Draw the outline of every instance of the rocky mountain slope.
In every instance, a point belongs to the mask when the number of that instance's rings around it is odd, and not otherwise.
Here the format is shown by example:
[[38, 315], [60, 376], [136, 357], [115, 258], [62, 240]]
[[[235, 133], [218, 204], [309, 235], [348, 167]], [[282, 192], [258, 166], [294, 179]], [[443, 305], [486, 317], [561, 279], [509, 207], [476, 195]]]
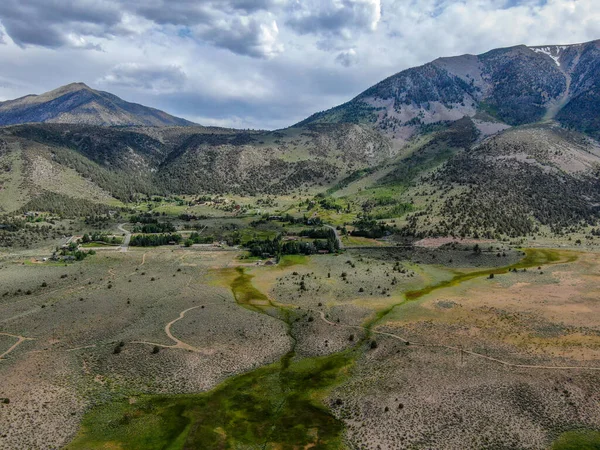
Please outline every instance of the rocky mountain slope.
[[264, 194], [285, 194], [302, 190], [325, 189], [355, 170], [379, 164], [393, 155], [389, 142], [378, 133], [362, 126], [350, 124], [330, 125], [313, 125], [274, 132], [245, 132], [225, 129], [198, 127], [109, 127], [66, 124], [26, 124], [0, 128], [0, 191], [7, 194], [0, 197], [0, 211], [10, 211], [47, 192], [74, 197], [86, 198], [99, 202], [117, 199], [127, 202], [137, 194], [171, 194], [226, 193], [247, 195]]
[[421, 125], [460, 119], [464, 116], [472, 117], [482, 133], [489, 134], [507, 126], [521, 125], [556, 118], [560, 123], [598, 137], [600, 132], [598, 97], [600, 78], [600, 40], [583, 44], [536, 47], [519, 46], [493, 50], [481, 55], [466, 55], [438, 59], [425, 65], [400, 72], [371, 87], [347, 103], [309, 117], [300, 124], [343, 122], [370, 124], [392, 138], [406, 140], [418, 133]]
[[35, 122], [54, 123], [70, 123], [107, 126], [129, 126], [133, 125], [150, 126], [189, 126], [194, 124], [184, 119], [178, 118], [156, 109], [125, 101], [110, 93], [95, 90], [82, 83], [73, 83], [40, 95], [29, 95], [21, 98], [0, 103], [0, 125], [9, 125]]
[[556, 234], [585, 231], [589, 227], [596, 226], [600, 217], [600, 145], [595, 141], [577, 132], [566, 130], [554, 123], [516, 127], [489, 138], [478, 144], [456, 153], [434, 170], [421, 176], [402, 196], [423, 205], [417, 213], [407, 215], [403, 233], [410, 236], [476, 236], [490, 238], [526, 236], [544, 232]]

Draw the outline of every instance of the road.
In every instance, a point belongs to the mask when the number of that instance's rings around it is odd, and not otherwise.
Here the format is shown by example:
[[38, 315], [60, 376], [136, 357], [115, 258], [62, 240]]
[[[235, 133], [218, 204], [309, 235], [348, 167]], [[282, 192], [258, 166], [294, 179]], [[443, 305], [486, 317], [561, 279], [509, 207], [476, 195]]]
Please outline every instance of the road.
[[338, 230], [334, 227], [330, 225], [325, 224], [324, 226], [331, 229], [334, 233], [336, 237], [338, 244], [340, 250], [344, 249], [344, 244], [343, 244], [338, 232]]
[[431, 348], [439, 348], [451, 350], [458, 352], [462, 354], [466, 354], [490, 361], [509, 367], [525, 369], [563, 370], [581, 370], [600, 371], [600, 367], [596, 366], [561, 366], [539, 365], [533, 365], [513, 363], [460, 347], [442, 344], [435, 344], [421, 343], [413, 341], [409, 341], [395, 334], [376, 330], [372, 330], [364, 326], [356, 325], [348, 325], [333, 322], [327, 319], [324, 312], [320, 311], [320, 316], [323, 321], [329, 325], [353, 329], [360, 329], [372, 334], [386, 336], [399, 340], [408, 345], [409, 343], [412, 347]]
[[0, 354], [0, 360], [4, 359], [5, 357], [19, 346], [22, 342], [31, 340], [35, 340], [33, 338], [29, 338], [21, 336], [2, 332], [0, 335], [2, 335], [17, 338], [17, 342], [14, 344], [7, 350], [4, 353]]
[[123, 227], [128, 223], [123, 223], [118, 225], [118, 229], [122, 232], [124, 233], [124, 239], [122, 244], [121, 245], [121, 252], [126, 252], [128, 248], [131, 237], [131, 232], [130, 232]]

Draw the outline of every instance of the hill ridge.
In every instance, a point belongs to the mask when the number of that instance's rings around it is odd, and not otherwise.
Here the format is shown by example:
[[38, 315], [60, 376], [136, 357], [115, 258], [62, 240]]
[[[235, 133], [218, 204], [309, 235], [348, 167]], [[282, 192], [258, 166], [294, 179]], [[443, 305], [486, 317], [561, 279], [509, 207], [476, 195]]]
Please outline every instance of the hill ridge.
[[188, 126], [196, 124], [181, 118], [176, 117], [157, 109], [126, 101], [111, 93], [93, 89], [83, 82], [74, 82], [38, 95], [28, 95], [12, 100], [0, 102], [0, 125], [13, 125], [25, 123], [69, 123], [108, 126]]

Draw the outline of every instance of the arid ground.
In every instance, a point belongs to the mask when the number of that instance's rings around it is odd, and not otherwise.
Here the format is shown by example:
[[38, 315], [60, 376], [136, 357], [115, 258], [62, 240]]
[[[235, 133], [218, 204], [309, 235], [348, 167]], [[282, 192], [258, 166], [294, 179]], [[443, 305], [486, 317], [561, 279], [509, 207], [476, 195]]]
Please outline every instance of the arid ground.
[[335, 448], [370, 449], [427, 448], [577, 448], [571, 444], [597, 442], [600, 416], [600, 253], [582, 251], [533, 249], [523, 251], [484, 246], [480, 255], [465, 249], [352, 248], [339, 255], [287, 256], [274, 266], [241, 259], [239, 251], [210, 248], [162, 247], [121, 252], [109, 248], [75, 263], [34, 262], [29, 254], [6, 255], [0, 264], [0, 448], [132, 449], [137, 448]]

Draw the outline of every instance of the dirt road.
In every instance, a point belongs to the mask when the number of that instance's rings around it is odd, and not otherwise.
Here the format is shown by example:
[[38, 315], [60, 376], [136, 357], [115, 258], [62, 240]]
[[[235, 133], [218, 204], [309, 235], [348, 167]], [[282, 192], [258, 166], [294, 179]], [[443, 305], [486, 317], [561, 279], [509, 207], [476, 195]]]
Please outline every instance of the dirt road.
[[128, 248], [131, 237], [131, 232], [130, 232], [124, 228], [124, 225], [127, 225], [127, 223], [123, 223], [118, 225], [118, 229], [123, 233], [124, 233], [124, 238], [123, 242], [120, 247], [121, 248], [120, 252], [126, 252]]

